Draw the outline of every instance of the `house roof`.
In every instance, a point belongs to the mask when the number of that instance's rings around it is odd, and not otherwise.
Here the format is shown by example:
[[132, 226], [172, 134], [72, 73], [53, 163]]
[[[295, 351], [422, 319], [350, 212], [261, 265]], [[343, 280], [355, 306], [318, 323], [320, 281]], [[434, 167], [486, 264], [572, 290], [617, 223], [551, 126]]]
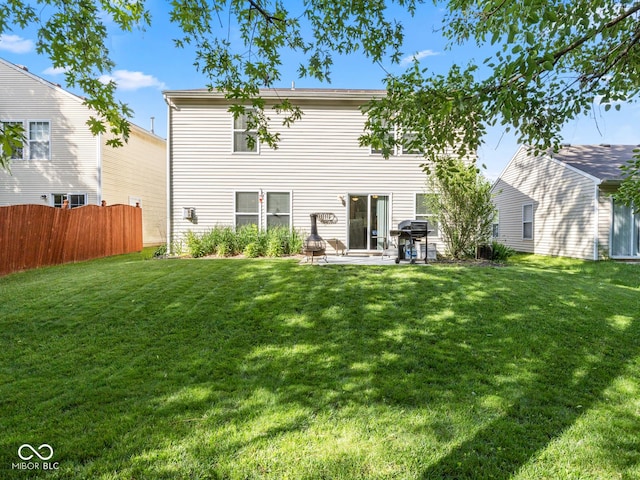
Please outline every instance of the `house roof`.
[[[280, 99], [285, 98], [303, 100], [345, 100], [368, 101], [376, 97], [381, 97], [386, 95], [386, 90], [362, 89], [332, 89], [310, 88], [273, 88], [269, 89], [260, 89], [260, 96], [265, 99]], [[163, 91], [164, 98], [186, 98], [220, 100], [227, 101], [224, 93], [213, 90], [203, 89], [190, 89], [186, 90], [173, 90]]]
[[602, 182], [614, 182], [621, 181], [624, 177], [620, 167], [626, 164], [634, 155], [634, 150], [640, 148], [638, 145], [565, 145], [557, 152], [548, 152], [551, 157], [598, 179]]
[[[63, 88], [60, 84], [54, 83], [30, 72], [26, 66], [22, 65], [18, 65], [1, 58], [0, 59], [0, 63], [38, 82], [67, 96], [80, 103], [85, 104], [85, 98], [79, 95], [73, 93]], [[144, 132], [147, 134], [152, 135], [160, 139], [164, 140], [156, 134], [130, 121], [130, 125], [134, 128]]]

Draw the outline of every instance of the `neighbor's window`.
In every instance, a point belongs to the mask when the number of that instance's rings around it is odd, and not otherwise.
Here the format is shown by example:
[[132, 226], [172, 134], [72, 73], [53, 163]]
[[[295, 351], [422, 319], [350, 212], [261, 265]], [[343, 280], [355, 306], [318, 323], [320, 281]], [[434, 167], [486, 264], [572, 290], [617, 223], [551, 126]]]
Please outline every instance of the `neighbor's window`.
[[50, 125], [48, 121], [29, 121], [28, 136], [29, 159], [34, 160], [48, 160], [50, 157]]
[[499, 211], [496, 211], [492, 222], [492, 237], [494, 238], [498, 238], [499, 236]]
[[433, 196], [436, 194], [416, 194], [416, 206], [415, 204], [416, 218], [418, 220], [428, 220], [428, 230], [430, 230], [429, 236], [438, 236], [439, 234], [438, 223], [436, 215], [430, 210], [427, 199], [431, 196]]
[[60, 208], [63, 206], [64, 200], [69, 200], [70, 208], [76, 208], [87, 204], [87, 198], [86, 194], [65, 194], [55, 193], [52, 194], [53, 204], [54, 207]]
[[236, 192], [235, 197], [235, 224], [236, 228], [240, 227], [244, 225], [249, 225], [253, 224], [257, 226], [259, 225], [259, 192]]
[[525, 204], [522, 208], [523, 235], [523, 239], [528, 240], [533, 240], [533, 204]]
[[267, 192], [266, 197], [267, 202], [266, 206], [267, 214], [266, 219], [267, 229], [274, 227], [285, 227], [289, 228], [291, 225], [291, 211], [290, 192]]
[[[252, 129], [248, 130], [249, 122], [248, 124], [249, 116], [248, 111], [247, 113], [240, 115], [233, 120], [233, 152], [239, 153], [240, 152], [249, 152], [258, 153], [258, 145], [257, 130]], [[247, 140], [251, 137], [253, 140], [250, 147]]]
[[[20, 160], [24, 159], [24, 149], [23, 147], [13, 148], [10, 159], [13, 160]], [[3, 122], [3, 127], [21, 126], [24, 127], [23, 121], [10, 121], [8, 122]], [[24, 146], [24, 142], [23, 145]]]

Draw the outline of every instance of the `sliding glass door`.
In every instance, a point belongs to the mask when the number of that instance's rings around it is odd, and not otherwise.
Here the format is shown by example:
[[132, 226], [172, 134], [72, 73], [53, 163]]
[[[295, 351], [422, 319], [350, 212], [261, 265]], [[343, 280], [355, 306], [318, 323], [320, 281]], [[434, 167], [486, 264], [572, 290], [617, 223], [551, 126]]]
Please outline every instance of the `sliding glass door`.
[[611, 240], [611, 253], [612, 257], [635, 257], [640, 256], [640, 213], [634, 214], [633, 208], [614, 201], [612, 237]]
[[382, 250], [386, 239], [389, 233], [389, 195], [367, 194], [350, 194], [348, 203], [349, 229], [348, 248], [351, 250]]

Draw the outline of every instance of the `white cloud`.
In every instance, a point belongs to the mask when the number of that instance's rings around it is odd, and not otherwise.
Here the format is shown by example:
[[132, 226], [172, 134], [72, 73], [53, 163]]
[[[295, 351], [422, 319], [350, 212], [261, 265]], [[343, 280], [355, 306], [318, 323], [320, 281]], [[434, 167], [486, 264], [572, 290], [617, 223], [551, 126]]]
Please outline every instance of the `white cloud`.
[[406, 66], [410, 64], [415, 60], [419, 61], [422, 59], [427, 57], [440, 55], [440, 53], [429, 49], [425, 50], [422, 50], [416, 53], [406, 57], [401, 60], [400, 63], [401, 66]]
[[60, 75], [66, 72], [69, 69], [66, 67], [50, 67], [46, 69], [42, 72], [42, 73], [46, 75], [55, 76]]
[[10, 35], [4, 34], [0, 36], [0, 50], [4, 50], [19, 54], [28, 53], [34, 49], [34, 42], [16, 35]]
[[112, 75], [103, 75], [100, 79], [101, 82], [106, 83], [113, 81], [117, 84], [119, 89], [126, 90], [137, 90], [143, 88], [153, 87], [161, 90], [166, 88], [166, 85], [153, 76], [144, 74], [141, 72], [134, 72], [126, 70], [115, 70]]

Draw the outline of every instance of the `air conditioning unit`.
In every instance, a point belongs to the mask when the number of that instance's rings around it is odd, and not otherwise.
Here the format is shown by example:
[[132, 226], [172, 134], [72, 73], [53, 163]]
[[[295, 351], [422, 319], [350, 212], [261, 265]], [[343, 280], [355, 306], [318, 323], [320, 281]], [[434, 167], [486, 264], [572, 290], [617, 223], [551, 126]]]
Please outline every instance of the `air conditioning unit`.
[[195, 208], [188, 207], [184, 207], [183, 210], [183, 219], [190, 220], [194, 220], [196, 216], [195, 209]]

